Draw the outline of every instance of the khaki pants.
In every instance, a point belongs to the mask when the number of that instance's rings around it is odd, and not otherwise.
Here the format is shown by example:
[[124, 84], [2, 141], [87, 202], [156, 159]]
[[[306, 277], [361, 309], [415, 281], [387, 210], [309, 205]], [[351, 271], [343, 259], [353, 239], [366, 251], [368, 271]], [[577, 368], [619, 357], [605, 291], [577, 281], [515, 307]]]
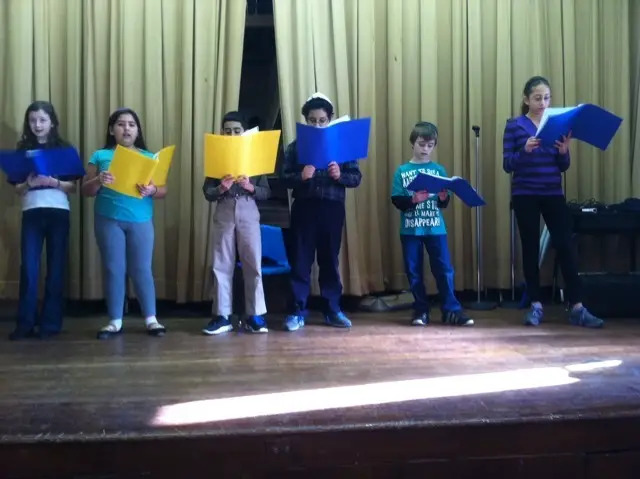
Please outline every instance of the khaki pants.
[[221, 199], [217, 204], [213, 220], [212, 249], [212, 258], [214, 297], [212, 310], [213, 314], [224, 316], [232, 315], [233, 297], [233, 277], [236, 264], [236, 243], [239, 258], [241, 263], [244, 283], [245, 305], [245, 313], [250, 316], [257, 315], [264, 315], [266, 311], [263, 288], [261, 266], [262, 253], [261, 248], [260, 215], [254, 199], [249, 197], [240, 197], [236, 199], [230, 198]]

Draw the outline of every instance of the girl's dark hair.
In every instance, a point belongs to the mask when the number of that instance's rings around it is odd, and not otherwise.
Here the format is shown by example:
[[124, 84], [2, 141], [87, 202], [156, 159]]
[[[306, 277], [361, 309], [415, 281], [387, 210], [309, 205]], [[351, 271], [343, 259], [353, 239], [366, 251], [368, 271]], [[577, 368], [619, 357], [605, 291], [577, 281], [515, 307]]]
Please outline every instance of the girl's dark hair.
[[323, 109], [326, 113], [330, 121], [332, 118], [334, 113], [334, 109], [332, 104], [328, 101], [323, 98], [316, 97], [308, 100], [302, 107], [301, 112], [305, 119], [309, 119], [308, 118], [310, 111], [319, 109]]
[[[534, 76], [529, 79], [525, 84], [523, 91], [523, 97], [529, 97], [535, 87], [539, 85], [544, 85], [550, 88], [549, 81], [545, 78], [541, 76]], [[521, 111], [522, 115], [526, 115], [529, 111], [529, 107], [523, 100], [521, 106]]]
[[142, 128], [139, 118], [136, 112], [129, 108], [121, 108], [114, 111], [110, 116], [108, 122], [105, 143], [103, 149], [112, 149], [116, 147], [116, 142], [115, 138], [110, 131], [122, 114], [129, 114], [133, 117], [138, 129], [138, 134], [134, 144], [134, 146], [140, 149], [147, 150]]
[[225, 114], [222, 121], [222, 127], [223, 129], [226, 122], [239, 122], [242, 126], [243, 129], [247, 130], [248, 128], [247, 122], [244, 115], [238, 111], [230, 111]]
[[416, 142], [418, 138], [422, 138], [426, 141], [430, 141], [433, 140], [437, 145], [438, 134], [438, 130], [436, 126], [432, 123], [428, 122], [418, 122], [414, 127], [410, 135], [409, 139], [412, 146]]
[[[22, 134], [17, 145], [17, 149], [36, 149], [44, 147], [53, 147], [68, 146], [68, 143], [60, 137], [59, 130], [59, 122], [58, 117], [52, 104], [46, 101], [35, 101], [27, 107], [25, 111]], [[39, 143], [29, 124], [29, 114], [41, 110], [50, 117], [51, 123], [51, 129], [48, 135], [46, 144]]]

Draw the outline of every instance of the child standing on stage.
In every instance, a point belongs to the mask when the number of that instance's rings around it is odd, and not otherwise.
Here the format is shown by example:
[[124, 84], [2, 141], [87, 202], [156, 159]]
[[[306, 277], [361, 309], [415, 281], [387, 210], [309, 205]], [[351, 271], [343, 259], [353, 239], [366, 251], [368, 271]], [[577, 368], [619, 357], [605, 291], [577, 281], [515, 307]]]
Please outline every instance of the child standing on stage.
[[116, 180], [108, 170], [117, 145], [136, 150], [145, 155], [154, 157], [147, 149], [138, 115], [132, 109], [124, 108], [112, 113], [109, 118], [104, 148], [92, 154], [82, 188], [85, 195], [96, 197], [94, 227], [96, 239], [102, 257], [105, 295], [110, 322], [97, 333], [98, 339], [107, 339], [121, 333], [127, 275], [132, 279], [145, 321], [148, 334], [154, 336], [163, 336], [167, 330], [156, 320], [156, 300], [152, 264], [154, 240], [153, 209], [153, 200], [163, 198], [167, 192], [166, 186], [138, 185], [138, 190], [142, 198], [125, 195], [105, 187]]
[[[261, 272], [262, 252], [260, 225], [260, 214], [255, 200], [268, 200], [270, 193], [267, 177], [263, 176], [252, 178], [241, 176], [237, 178], [227, 175], [221, 180], [206, 177], [203, 187], [204, 196], [208, 201], [217, 203], [213, 219], [212, 250], [212, 260], [214, 295], [211, 320], [202, 331], [207, 335], [216, 335], [231, 331], [233, 327], [230, 318], [233, 302], [233, 278], [236, 265], [236, 245], [243, 272], [246, 320], [245, 329], [254, 333], [264, 333], [269, 332], [263, 316], [266, 312]], [[245, 118], [237, 110], [224, 115], [221, 134], [235, 136], [244, 134], [246, 126]]]
[[430, 321], [429, 305], [423, 277], [423, 264], [424, 248], [428, 253], [431, 271], [435, 278], [441, 300], [442, 322], [453, 325], [464, 326], [472, 326], [475, 322], [465, 314], [454, 292], [454, 271], [451, 263], [447, 240], [446, 226], [440, 209], [447, 207], [450, 197], [448, 192], [408, 191], [407, 186], [421, 173], [447, 177], [445, 167], [431, 160], [430, 156], [438, 142], [438, 131], [436, 126], [428, 122], [420, 122], [415, 125], [409, 137], [413, 150], [413, 156], [409, 162], [398, 167], [394, 175], [391, 201], [401, 212], [400, 234], [406, 273], [414, 299], [414, 310], [411, 324], [417, 326], [426, 326]]
[[[19, 310], [16, 329], [9, 335], [12, 341], [36, 335], [45, 338], [59, 333], [62, 327], [63, 317], [63, 298], [70, 226], [70, 211], [68, 194], [76, 191], [76, 178], [64, 177], [36, 176], [31, 174], [24, 183], [16, 184], [16, 191], [22, 198], [21, 256]], [[17, 150], [33, 150], [45, 148], [70, 147], [69, 143], [61, 138], [59, 132], [59, 122], [53, 106], [47, 101], [37, 101], [29, 105], [25, 113], [22, 136], [17, 146]], [[38, 284], [42, 247], [46, 241], [47, 272], [43, 307], [38, 319], [37, 309]]]
[[[307, 303], [310, 292], [310, 273], [316, 254], [319, 268], [319, 282], [321, 295], [325, 301], [324, 313], [325, 323], [330, 326], [342, 328], [351, 328], [351, 322], [341, 310], [340, 303], [342, 287], [338, 266], [338, 260], [345, 217], [345, 188], [355, 188], [360, 184], [361, 174], [357, 162], [349, 162], [339, 165], [333, 161], [326, 169], [317, 169], [311, 165], [305, 165], [305, 158], [298, 158], [295, 140], [287, 148], [281, 177], [284, 186], [291, 189], [294, 200], [291, 210], [292, 256], [290, 261], [292, 269], [291, 278], [295, 310], [285, 319], [284, 330], [294, 331], [304, 327], [307, 313]], [[334, 114], [333, 104], [324, 94], [316, 93], [309, 98], [302, 107], [302, 112], [307, 124], [321, 128], [328, 126]]]
[[545, 78], [537, 76], [526, 81], [523, 93], [522, 115], [507, 121], [503, 139], [503, 169], [508, 173], [512, 173], [512, 203], [521, 238], [523, 263], [527, 292], [531, 301], [531, 308], [525, 315], [525, 325], [538, 326], [543, 318], [539, 281], [539, 256], [540, 214], [545, 221], [560, 262], [562, 274], [567, 286], [567, 297], [572, 306], [569, 318], [572, 325], [594, 328], [603, 327], [603, 321], [590, 313], [582, 304], [582, 285], [578, 274], [576, 254], [571, 241], [570, 219], [562, 187], [562, 173], [568, 169], [570, 164], [569, 149], [571, 134], [556, 141], [554, 146], [543, 146], [535, 136], [544, 112], [550, 103], [551, 93], [549, 82]]

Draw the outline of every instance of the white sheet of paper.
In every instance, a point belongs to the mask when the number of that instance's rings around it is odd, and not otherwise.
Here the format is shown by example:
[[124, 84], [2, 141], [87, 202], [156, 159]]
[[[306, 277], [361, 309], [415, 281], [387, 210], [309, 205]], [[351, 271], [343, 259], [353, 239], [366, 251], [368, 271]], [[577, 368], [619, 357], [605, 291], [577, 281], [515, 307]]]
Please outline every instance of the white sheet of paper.
[[347, 121], [351, 120], [350, 119], [349, 115], [345, 115], [343, 116], [338, 118], [330, 122], [328, 126], [331, 126], [335, 124]]
[[250, 129], [243, 132], [241, 136], [250, 135], [259, 132], [259, 127], [257, 126], [255, 127]]
[[535, 136], [537, 137], [539, 135], [547, 121], [549, 117], [557, 115], [562, 114], [575, 109], [583, 104], [578, 104], [580, 105], [569, 107], [547, 108], [544, 112]]

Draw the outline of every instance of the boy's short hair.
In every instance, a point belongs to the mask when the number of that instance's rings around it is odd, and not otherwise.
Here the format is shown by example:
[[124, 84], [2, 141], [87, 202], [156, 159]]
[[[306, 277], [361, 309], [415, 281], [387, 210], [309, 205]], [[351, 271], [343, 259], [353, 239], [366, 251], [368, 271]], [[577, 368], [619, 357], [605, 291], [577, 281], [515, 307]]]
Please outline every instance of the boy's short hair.
[[438, 135], [438, 131], [437, 127], [433, 124], [429, 122], [419, 122], [415, 124], [409, 138], [412, 145], [416, 142], [418, 138], [422, 138], [426, 141], [434, 140], [437, 146]]
[[332, 103], [328, 100], [322, 97], [310, 97], [304, 104], [301, 111], [306, 120], [311, 110], [322, 109], [326, 112], [329, 119], [333, 118], [334, 110]]
[[238, 111], [230, 111], [225, 114], [223, 118], [221, 127], [224, 128], [224, 124], [227, 122], [239, 122], [242, 126], [243, 129], [247, 130], [247, 123], [246, 119], [242, 113]]

